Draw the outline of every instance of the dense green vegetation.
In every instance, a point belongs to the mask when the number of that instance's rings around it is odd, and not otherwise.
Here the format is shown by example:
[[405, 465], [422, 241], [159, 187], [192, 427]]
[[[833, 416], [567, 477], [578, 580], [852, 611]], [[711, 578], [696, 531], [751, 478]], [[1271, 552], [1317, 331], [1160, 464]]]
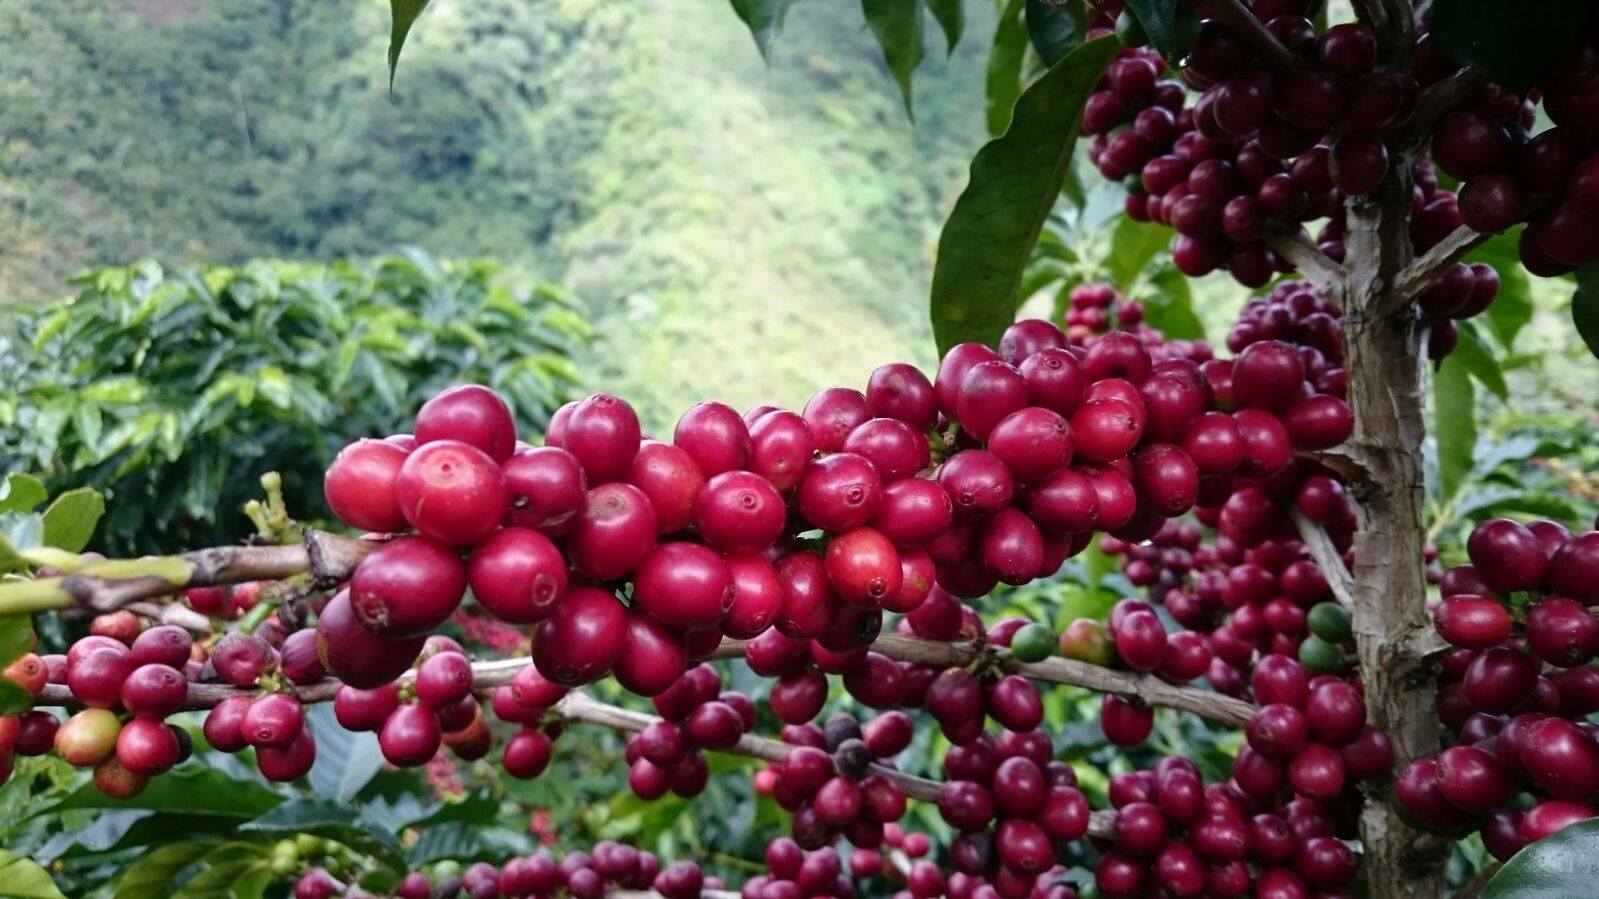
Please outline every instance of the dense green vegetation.
[[[62, 294], [65, 277], [90, 265], [121, 264], [149, 254], [168, 262], [234, 262], [262, 255], [317, 260], [418, 245], [437, 255], [498, 257], [516, 272], [570, 285], [608, 339], [586, 372], [598, 385], [627, 390], [659, 427], [686, 396], [795, 402], [821, 384], [860, 380], [881, 357], [930, 354], [924, 300], [935, 233], [983, 133], [982, 40], [966, 40], [950, 61], [932, 52], [919, 74], [917, 121], [908, 121], [857, 6], [796, 5], [768, 69], [745, 28], [720, 0], [617, 4], [578, 0], [436, 4], [408, 47], [392, 105], [385, 91], [386, 4], [374, 0], [151, 2], [115, 6], [19, 0], [0, 10], [0, 242], [0, 297], [29, 303]], [[976, 5], [971, 34], [988, 33]]]

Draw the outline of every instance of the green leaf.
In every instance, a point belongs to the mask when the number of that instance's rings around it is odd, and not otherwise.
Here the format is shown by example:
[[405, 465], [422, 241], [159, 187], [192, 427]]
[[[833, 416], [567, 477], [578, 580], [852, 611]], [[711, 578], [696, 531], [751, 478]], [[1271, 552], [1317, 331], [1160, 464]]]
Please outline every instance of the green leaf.
[[1187, 278], [1175, 269], [1170, 267], [1161, 269], [1151, 280], [1152, 291], [1141, 298], [1145, 321], [1152, 327], [1163, 333], [1168, 339], [1201, 340], [1207, 338], [1203, 324], [1193, 309], [1191, 292]]
[[1567, 899], [1587, 892], [1575, 885], [1599, 881], [1599, 819], [1588, 819], [1568, 826], [1527, 846], [1513, 856], [1488, 883], [1482, 895], [1484, 899]]
[[1041, 230], [1060, 193], [1070, 163], [1084, 103], [1118, 46], [1112, 38], [1102, 38], [1079, 47], [1023, 92], [1016, 102], [1014, 118], [1005, 134], [984, 146], [972, 161], [970, 178], [941, 233], [933, 278], [930, 313], [940, 353], [959, 342], [976, 340], [994, 345], [1015, 316], [1019, 287]]
[[318, 749], [317, 757], [307, 778], [317, 794], [343, 801], [352, 800], [382, 767], [384, 762], [375, 734], [366, 732], [357, 733], [346, 730], [336, 722], [329, 702], [311, 706], [306, 716]]
[[284, 797], [261, 782], [237, 779], [214, 767], [197, 761], [180, 766], [160, 777], [154, 778], [143, 792], [127, 800], [109, 798], [91, 784], [85, 784], [66, 797], [55, 809], [94, 808], [142, 809], [186, 815], [249, 819], [268, 811], [283, 802]]
[[152, 896], [171, 895], [171, 880], [181, 871], [210, 852], [214, 844], [186, 841], [161, 846], [148, 852], [116, 881], [114, 899], [145, 899]]
[[389, 78], [389, 89], [392, 96], [393, 84], [399, 58], [402, 48], [414, 22], [428, 5], [429, 0], [390, 0], [391, 12], [391, 34], [388, 52]]
[[13, 615], [0, 618], [0, 669], [9, 664], [30, 650], [34, 643], [34, 638], [31, 617], [27, 615]]
[[1025, 0], [1009, 0], [996, 25], [994, 38], [987, 65], [986, 80], [986, 119], [989, 135], [996, 137], [1004, 133], [1010, 122], [1013, 107], [1022, 89], [1022, 69], [1029, 43], [1029, 34], [1023, 19]]
[[73, 552], [81, 552], [88, 544], [106, 508], [101, 494], [91, 488], [79, 488], [60, 494], [43, 513], [44, 533], [44, 545]]
[[1593, 355], [1599, 358], [1599, 262], [1591, 262], [1576, 270], [1577, 286], [1572, 302], [1572, 316], [1578, 334]]
[[1110, 280], [1117, 289], [1123, 292], [1129, 291], [1157, 254], [1170, 244], [1172, 233], [1170, 229], [1151, 223], [1141, 223], [1123, 215], [1117, 223], [1112, 233], [1110, 257], [1106, 264]]
[[6, 716], [18, 714], [27, 710], [31, 707], [33, 698], [24, 688], [8, 679], [0, 678], [0, 716]]
[[1453, 353], [1476, 381], [1491, 391], [1503, 402], [1509, 402], [1508, 387], [1499, 365], [1471, 322], [1458, 322], [1459, 341]]
[[395, 834], [364, 818], [360, 810], [344, 802], [326, 798], [314, 797], [291, 800], [240, 826], [239, 831], [272, 834], [308, 833], [333, 839], [371, 855], [380, 856], [393, 866], [403, 866], [404, 853]]
[[1184, 48], [1177, 24], [1178, 7], [1177, 0], [1127, 0], [1125, 5], [1139, 21], [1153, 46], [1169, 59], [1175, 58]]
[[30, 475], [21, 473], [11, 473], [0, 485], [0, 514], [11, 512], [29, 512], [48, 499], [48, 492], [40, 480]]
[[1047, 66], [1053, 66], [1082, 43], [1086, 28], [1086, 17], [1080, 1], [1058, 6], [1045, 0], [1026, 0], [1024, 16], [1031, 45]]
[[914, 119], [912, 78], [924, 57], [923, 18], [922, 0], [861, 0], [867, 23], [883, 52], [885, 61], [900, 90], [904, 107], [908, 116]]
[[240, 886], [254, 883], [258, 871], [267, 868], [270, 847], [260, 844], [233, 842], [217, 847], [200, 860], [204, 867], [173, 894], [173, 899], [247, 899], [249, 893]]
[[5, 849], [0, 849], [0, 895], [12, 899], [65, 899], [64, 895], [55, 884], [46, 870], [32, 860], [15, 855]]
[[964, 17], [963, 0], [927, 0], [928, 9], [946, 37], [947, 53], [952, 53], [964, 32]]
[[781, 31], [787, 13], [797, 0], [729, 0], [735, 12], [748, 28], [762, 56], [769, 59], [771, 46]]
[[1439, 496], [1446, 500], [1454, 497], [1466, 475], [1472, 468], [1477, 431], [1474, 415], [1474, 390], [1466, 366], [1450, 354], [1439, 367], [1433, 378], [1434, 420], [1434, 433], [1437, 447]]
[[1482, 262], [1494, 268], [1500, 279], [1500, 290], [1484, 315], [1494, 336], [1505, 349], [1512, 349], [1517, 333], [1531, 321], [1534, 309], [1529, 276], [1520, 261], [1518, 246], [1519, 227], [1493, 237], [1466, 257], [1467, 262]]
[[1489, 72], [1492, 81], [1523, 94], [1564, 60], [1583, 32], [1583, 25], [1592, 8], [1591, 0], [1542, 0], [1536, 3], [1507, 3], [1502, 0], [1435, 0], [1431, 7], [1431, 35], [1440, 53], [1459, 64], [1474, 64]]

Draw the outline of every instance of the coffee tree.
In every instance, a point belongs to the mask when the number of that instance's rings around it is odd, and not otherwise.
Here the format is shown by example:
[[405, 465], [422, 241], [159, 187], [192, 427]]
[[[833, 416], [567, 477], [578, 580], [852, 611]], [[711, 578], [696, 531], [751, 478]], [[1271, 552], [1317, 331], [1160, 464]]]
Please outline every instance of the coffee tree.
[[[1599, 813], [1599, 672], [1599, 531], [1574, 532], [1534, 496], [1513, 492], [1482, 502], [1463, 547], [1429, 544], [1426, 394], [1434, 381], [1434, 492], [1464, 519], [1463, 485], [1534, 452], [1473, 459], [1472, 386], [1505, 390], [1492, 350], [1526, 322], [1518, 283], [1576, 273], [1575, 327], [1591, 340], [1593, 297], [1583, 289], [1599, 210], [1599, 53], [1591, 4], [1362, 1], [1343, 22], [1308, 0], [1007, 4], [995, 40], [996, 138], [979, 153], [940, 240], [930, 311], [943, 358], [933, 373], [888, 362], [863, 385], [822, 389], [799, 409], [700, 402], [653, 438], [625, 398], [600, 393], [561, 407], [536, 446], [494, 389], [470, 383], [437, 392], [406, 424], [350, 442], [327, 468], [322, 489], [343, 530], [296, 523], [269, 475], [254, 543], [119, 561], [84, 552], [83, 500], [47, 506], [39, 483], [13, 477], [4, 493], [0, 770], [47, 753], [86, 770], [108, 806], [149, 795], [247, 752], [266, 782], [301, 782], [351, 733], [370, 732], [393, 768], [493, 757], [506, 777], [538, 781], [594, 727], [629, 735], [616, 760], [640, 801], [701, 796], [721, 755], [765, 760], [753, 783], [786, 814], [742, 884], [610, 839], [562, 857], [509, 850], [462, 868], [425, 827], [447, 811], [386, 817], [390, 827], [360, 828], [309, 798], [289, 811], [268, 798], [239, 831], [283, 838], [176, 848], [122, 876], [116, 893], [351, 895], [837, 897], [1440, 896], [1456, 841], [1487, 850], [1463, 894], [1572, 895], [1586, 890]], [[1118, 561], [1129, 592], [1105, 613], [1064, 623], [978, 616], [983, 596], [1054, 579], [1073, 557]], [[1071, 166], [1079, 134], [1096, 174], [1126, 187], [1111, 265], [1119, 284], [1079, 283], [1053, 210], [1085, 189]], [[1067, 764], [1045, 712], [1065, 688], [1093, 690], [1102, 738], [1148, 764], [1105, 773]], [[1246, 303], [1219, 350], [1192, 333], [1183, 280], [1222, 270], [1260, 295]], [[908, 101], [921, 47], [922, 3], [866, 1], [865, 14]], [[1150, 753], [1158, 709], [1232, 735], [1220, 777], [1183, 755]], [[734, 3], [767, 50], [787, 2]], [[1016, 320], [1023, 299], [1064, 279], [1054, 315]], [[397, 3], [391, 64], [424, 2]], [[959, 4], [927, 3], [951, 43], [960, 38]], [[942, 754], [931, 771], [906, 771], [913, 743]], [[823, 716], [836, 682], [857, 711]], [[56, 888], [19, 866], [37, 896]], [[1169, 270], [1155, 260], [1170, 228]]]

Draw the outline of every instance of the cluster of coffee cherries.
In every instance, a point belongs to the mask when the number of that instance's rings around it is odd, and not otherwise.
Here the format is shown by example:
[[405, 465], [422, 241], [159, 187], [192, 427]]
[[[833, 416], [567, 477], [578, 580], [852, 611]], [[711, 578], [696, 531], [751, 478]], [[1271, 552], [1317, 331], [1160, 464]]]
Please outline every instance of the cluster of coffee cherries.
[[1450, 744], [1438, 756], [1415, 761], [1400, 774], [1397, 793], [1409, 814], [1424, 825], [1453, 835], [1479, 831], [1485, 846], [1496, 858], [1507, 859], [1523, 846], [1576, 821], [1599, 816], [1599, 730], [1587, 718], [1599, 709], [1599, 669], [1591, 664], [1599, 652], [1599, 623], [1592, 610], [1599, 602], [1599, 530], [1574, 535], [1563, 525], [1542, 519], [1525, 524], [1493, 518], [1476, 525], [1466, 542], [1470, 562], [1445, 571], [1440, 587], [1442, 598], [1433, 609], [1436, 632], [1455, 649], [1443, 656], [1438, 707]]
[[1185, 758], [1165, 757], [1152, 769], [1112, 776], [1109, 786], [1110, 803], [1116, 810], [1114, 833], [1095, 870], [1096, 885], [1106, 899], [1129, 899], [1150, 895], [1228, 897], [1249, 895], [1275, 898], [1346, 895], [1357, 870], [1357, 857], [1344, 841], [1355, 837], [1354, 804], [1336, 810], [1305, 796], [1280, 801], [1280, 788], [1249, 792], [1260, 784], [1251, 776], [1205, 787], [1195, 766]]
[[1002, 895], [1026, 895], [1037, 887], [1055, 865], [1059, 846], [1081, 839], [1087, 832], [1090, 820], [1089, 804], [1077, 787], [1075, 774], [1069, 765], [1053, 759], [1053, 745], [1045, 732], [1030, 729], [1025, 731], [1003, 730], [997, 737], [984, 733], [963, 745], [951, 746], [943, 760], [945, 779], [937, 794], [937, 806], [943, 819], [961, 833], [950, 845], [950, 860], [957, 877], [964, 876], [974, 889], [985, 883]]
[[863, 727], [854, 716], [840, 712], [820, 727], [812, 723], [784, 726], [781, 739], [792, 747], [782, 760], [771, 764], [768, 791], [782, 807], [792, 813], [792, 838], [802, 849], [813, 850], [831, 845], [842, 835], [858, 848], [876, 851], [884, 844], [887, 825], [896, 824], [905, 813], [907, 800], [902, 789], [873, 765], [893, 765], [889, 760], [907, 747], [914, 732], [910, 718], [899, 711], [877, 717]]
[[[1299, 232], [1305, 222], [1331, 217], [1318, 242], [1331, 258], [1341, 261], [1343, 198], [1369, 194], [1382, 182], [1392, 164], [1387, 139], [1410, 118], [1419, 91], [1459, 68], [1441, 57], [1424, 31], [1410, 70], [1378, 69], [1378, 41], [1366, 25], [1346, 22], [1318, 31], [1311, 19], [1314, 0], [1256, 0], [1249, 9], [1292, 59], [1275, 68], [1220, 19], [1200, 18], [1174, 78], [1167, 78], [1162, 56], [1147, 47], [1132, 15], [1123, 11], [1116, 30], [1125, 45], [1084, 107], [1083, 132], [1093, 136], [1089, 156], [1105, 177], [1130, 184], [1126, 210], [1134, 220], [1159, 222], [1174, 228], [1173, 259], [1191, 277], [1226, 268], [1242, 284], [1257, 288], [1291, 267], [1263, 242], [1269, 231]], [[1495, 84], [1469, 95], [1435, 126], [1432, 142], [1434, 159], [1453, 178], [1482, 179], [1464, 199], [1464, 212], [1451, 192], [1439, 189], [1425, 164], [1418, 167], [1412, 238], [1419, 254], [1469, 218], [1481, 230], [1500, 231], [1524, 217], [1527, 204], [1515, 180], [1506, 176], [1522, 143], [1532, 181], [1527, 194], [1561, 193], [1585, 146], [1571, 136], [1526, 140], [1533, 104]], [[1473, 292], [1464, 276], [1454, 273], [1428, 309], [1441, 326], [1485, 308], [1495, 293], [1486, 283]], [[1560, 75], [1567, 109], [1581, 104], [1571, 98], [1598, 58], [1585, 46]], [[1120, 4], [1102, 4], [1091, 34], [1106, 34]], [[1569, 259], [1574, 213], [1565, 213], [1555, 242]]]
[[[1481, 233], [1497, 233], [1523, 221], [1530, 222], [1520, 237], [1519, 254], [1526, 268], [1539, 276], [1559, 276], [1599, 257], [1599, 128], [1594, 119], [1599, 109], [1599, 38], [1590, 25], [1564, 60], [1524, 98], [1501, 89], [1489, 88], [1477, 100], [1441, 119], [1432, 136], [1431, 155], [1439, 170], [1461, 182], [1458, 215], [1465, 225]], [[1541, 99], [1541, 108], [1554, 126], [1531, 136], [1537, 114], [1531, 99]]]
[[1102, 335], [1114, 331], [1125, 331], [1143, 343], [1154, 361], [1161, 362], [1175, 358], [1186, 359], [1197, 364], [1212, 359], [1212, 350], [1207, 341], [1169, 339], [1161, 332], [1145, 322], [1143, 304], [1124, 296], [1110, 284], [1085, 282], [1071, 287], [1067, 293], [1068, 304], [1065, 314], [1066, 333], [1071, 346], [1086, 348]]
[[757, 713], [753, 701], [741, 691], [724, 691], [721, 677], [713, 667], [703, 663], [688, 670], [670, 688], [652, 699], [659, 718], [628, 740], [625, 757], [630, 766], [629, 783], [634, 793], [644, 799], [657, 799], [669, 791], [684, 798], [700, 794], [708, 783], [708, 769], [703, 750], [731, 750], [755, 725]]
[[[434, 865], [431, 872], [413, 871], [403, 878], [391, 895], [396, 899], [452, 899], [460, 895], [477, 899], [520, 899], [563, 895], [576, 899], [601, 899], [610, 888], [633, 890], [651, 889], [665, 899], [699, 899], [705, 889], [722, 889], [719, 879], [705, 875], [698, 864], [691, 861], [676, 861], [663, 865], [657, 855], [608, 839], [595, 844], [590, 852], [572, 851], [558, 861], [546, 851], [511, 858], [499, 866], [477, 861], [463, 870], [457, 862], [447, 861]], [[294, 899], [327, 899], [371, 896], [360, 888], [345, 885], [324, 869], [314, 868], [301, 875], [294, 886]]]
[[164, 720], [185, 705], [193, 642], [186, 631], [166, 625], [140, 632], [139, 620], [130, 613], [116, 613], [96, 618], [89, 634], [73, 643], [66, 654], [38, 655], [30, 651], [9, 665], [4, 675], [37, 697], [49, 683], [66, 687], [81, 709], [63, 721], [48, 709], [32, 709], [19, 715], [0, 718], [0, 773], [10, 776], [13, 755], [37, 756], [52, 752], [72, 766], [93, 769], [93, 783], [109, 796], [128, 799], [142, 791], [150, 780], [188, 758], [193, 749], [187, 731]]
[[[402, 686], [393, 682], [365, 690], [345, 683], [334, 696], [334, 715], [342, 727], [353, 732], [376, 732], [383, 756], [396, 767], [418, 767], [434, 757], [446, 743], [458, 757], [469, 761], [485, 756], [491, 747], [491, 737], [485, 717], [473, 693], [474, 675], [471, 662], [463, 647], [451, 638], [434, 634], [424, 644], [414, 679]], [[224, 706], [219, 705], [211, 714], [215, 717]]]

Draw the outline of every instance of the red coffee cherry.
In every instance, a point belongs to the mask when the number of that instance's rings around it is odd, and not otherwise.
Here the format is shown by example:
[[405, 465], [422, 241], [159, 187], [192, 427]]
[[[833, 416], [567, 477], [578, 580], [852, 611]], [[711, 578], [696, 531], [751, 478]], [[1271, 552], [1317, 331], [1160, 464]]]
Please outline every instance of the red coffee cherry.
[[514, 624], [536, 623], [548, 616], [566, 593], [568, 578], [565, 559], [552, 541], [537, 531], [521, 527], [508, 527], [500, 530], [474, 549], [468, 561], [467, 570], [468, 581], [479, 604], [496, 617]]
[[668, 689], [684, 671], [688, 663], [688, 654], [682, 635], [646, 614], [634, 612], [628, 615], [622, 651], [615, 664], [612, 673], [623, 687], [638, 695], [655, 696]]
[[732, 606], [734, 595], [731, 573], [722, 556], [712, 549], [696, 543], [676, 542], [657, 545], [638, 567], [634, 584], [634, 601], [647, 613], [664, 623], [682, 630], [698, 630], [718, 625]]
[[565, 449], [578, 459], [589, 481], [598, 484], [625, 479], [639, 447], [641, 432], [636, 413], [625, 401], [607, 394], [596, 394], [578, 403], [567, 417], [559, 442], [552, 433], [550, 442]]
[[595, 681], [614, 668], [624, 648], [628, 618], [627, 609], [614, 594], [596, 588], [580, 588], [570, 592], [551, 616], [535, 627], [532, 659], [540, 674], [555, 684], [572, 687]]
[[407, 456], [396, 479], [395, 494], [405, 519], [423, 535], [450, 546], [463, 546], [477, 542], [498, 527], [508, 508], [508, 498], [501, 470], [493, 459], [475, 447], [458, 441], [442, 440], [421, 445]]
[[356, 616], [347, 591], [341, 591], [324, 608], [318, 619], [316, 630], [318, 655], [325, 668], [345, 684], [362, 689], [374, 689], [392, 681], [409, 668], [421, 650], [427, 637], [387, 638], [374, 633], [362, 624]]
[[701, 536], [707, 543], [726, 553], [758, 553], [770, 546], [782, 535], [786, 522], [786, 509], [781, 495], [773, 484], [760, 475], [742, 471], [731, 471], [714, 476], [700, 493], [695, 509], [695, 522]]
[[467, 568], [453, 550], [425, 537], [402, 537], [382, 545], [363, 560], [351, 578], [349, 594], [351, 606], [359, 620], [377, 635], [396, 638], [425, 635], [448, 619], [460, 605], [467, 585]]
[[647, 556], [656, 541], [657, 517], [652, 503], [640, 489], [628, 483], [612, 482], [590, 489], [586, 496], [583, 512], [565, 546], [572, 566], [584, 574], [600, 580], [611, 580], [628, 575]]
[[448, 388], [424, 403], [417, 415], [414, 431], [416, 442], [421, 445], [440, 440], [461, 441], [477, 448], [501, 464], [511, 457], [516, 443], [515, 423], [508, 407], [502, 398], [489, 388], [475, 384], [465, 384]]
[[324, 479], [324, 494], [330, 508], [339, 519], [352, 527], [365, 531], [390, 532], [405, 529], [407, 523], [396, 497], [396, 488], [400, 470], [408, 453], [396, 445], [382, 440], [361, 439], [344, 447], [329, 467]]
[[803, 418], [791, 412], [777, 410], [768, 413], [755, 420], [750, 426], [751, 444], [749, 470], [770, 482], [778, 490], [786, 493], [796, 486], [818, 449], [818, 440]]
[[690, 454], [679, 446], [646, 439], [641, 444], [630, 468], [628, 482], [637, 487], [648, 497], [657, 516], [658, 532], [663, 535], [681, 531], [693, 522], [695, 509], [707, 478]]
[[502, 466], [502, 475], [508, 499], [506, 524], [534, 529], [551, 538], [563, 536], [572, 530], [583, 506], [587, 486], [582, 467], [576, 457], [558, 446], [519, 449]]

